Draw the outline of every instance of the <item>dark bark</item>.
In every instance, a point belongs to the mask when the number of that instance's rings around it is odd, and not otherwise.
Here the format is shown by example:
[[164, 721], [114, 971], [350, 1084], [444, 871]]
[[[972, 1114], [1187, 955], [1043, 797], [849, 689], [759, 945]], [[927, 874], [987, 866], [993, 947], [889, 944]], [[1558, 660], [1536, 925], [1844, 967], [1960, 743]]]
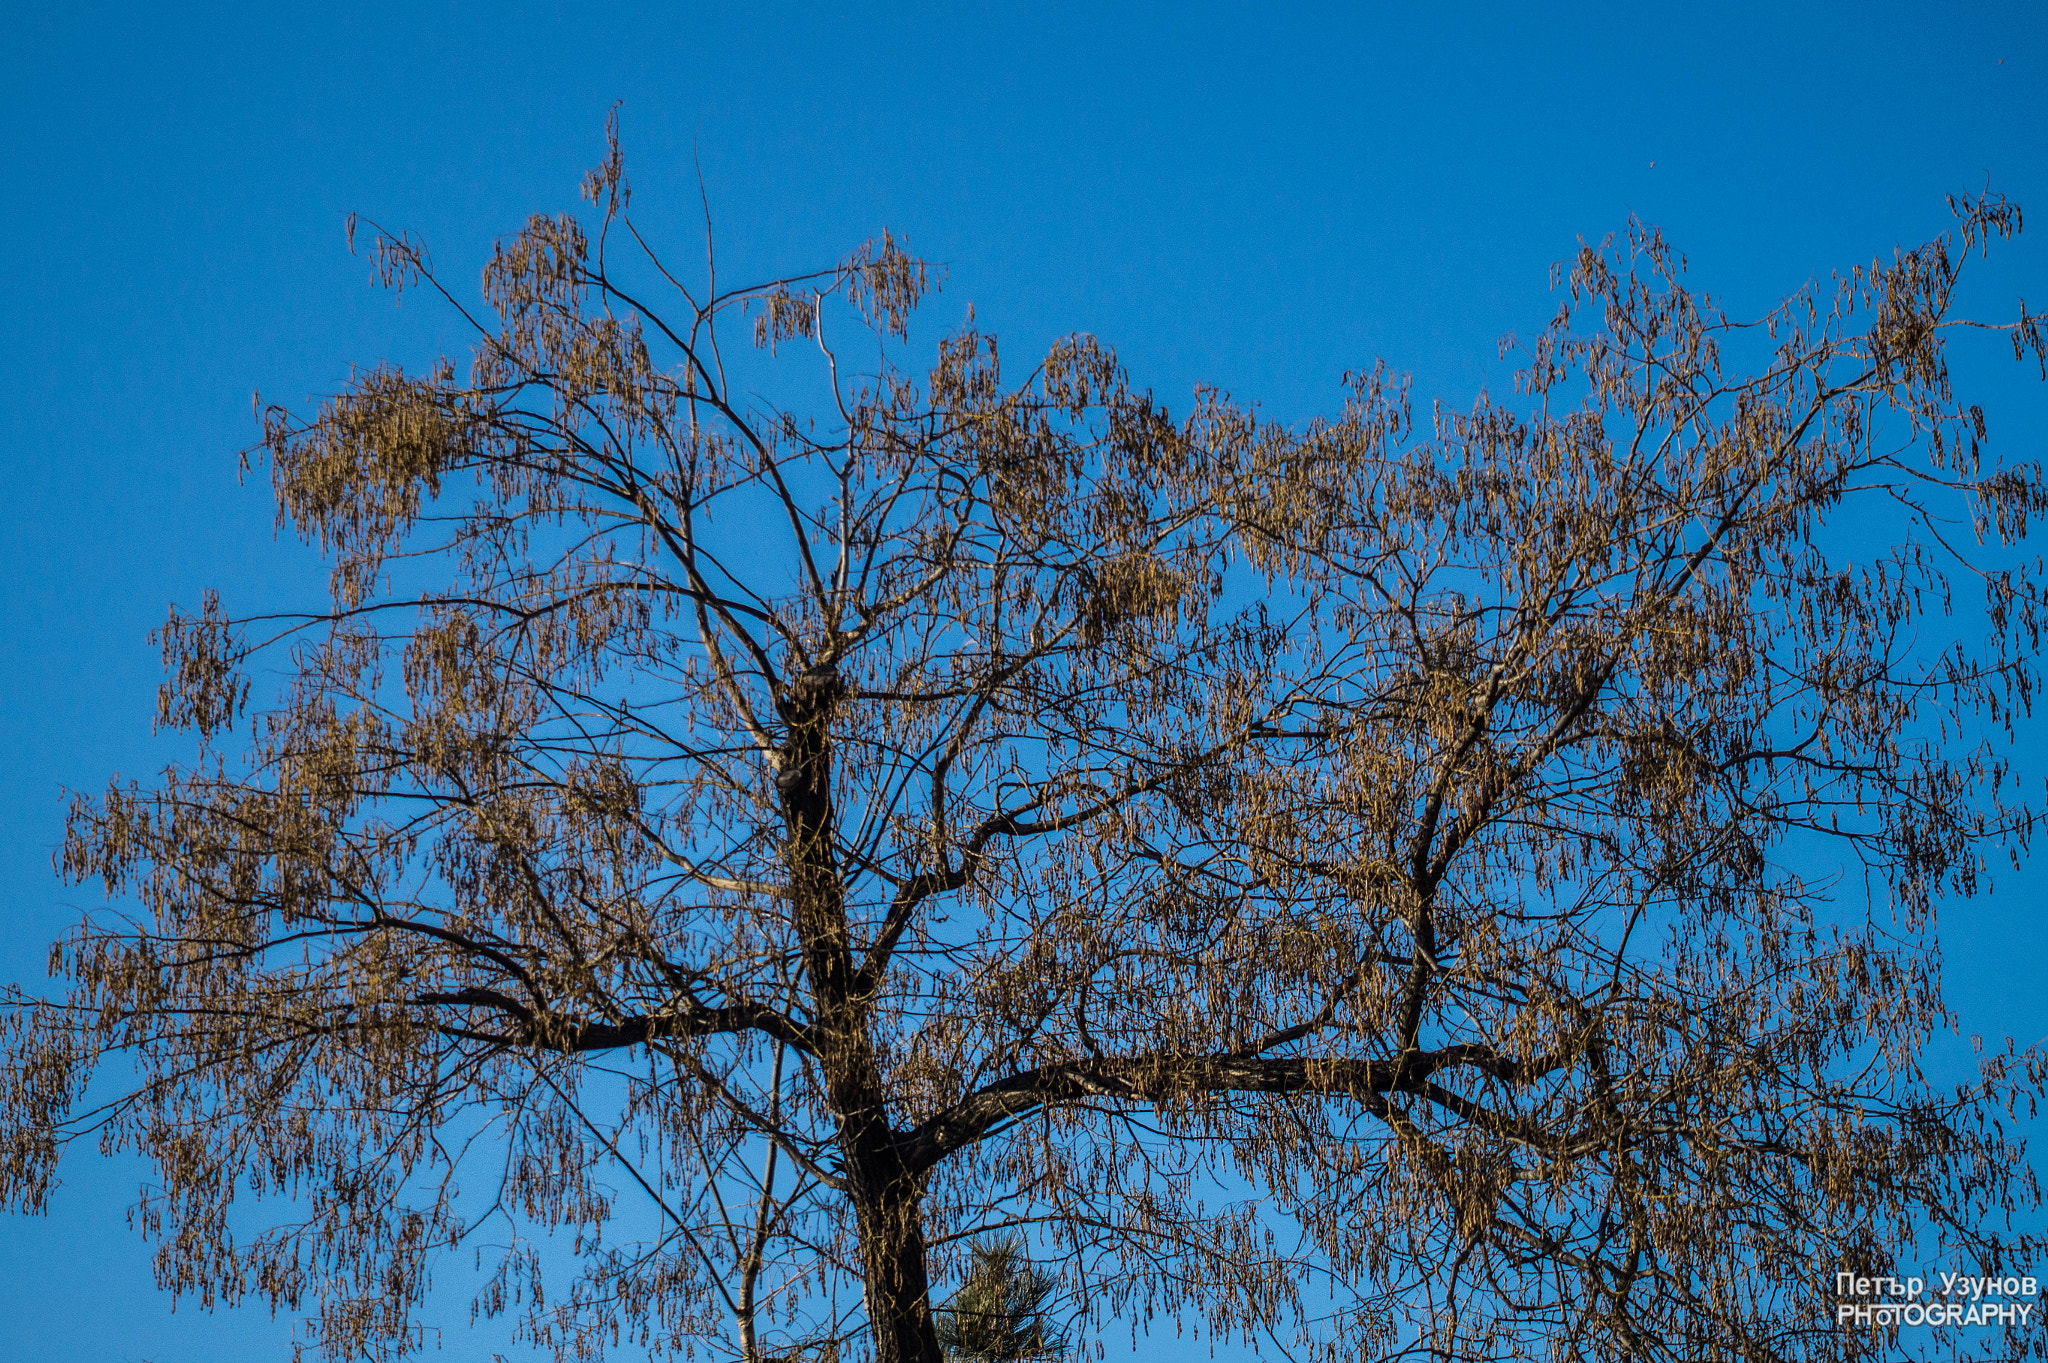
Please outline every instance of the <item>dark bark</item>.
[[877, 1363], [943, 1363], [931, 1314], [919, 1204], [919, 1180], [903, 1158], [887, 1115], [879, 1067], [868, 1024], [874, 984], [855, 970], [841, 875], [834, 852], [830, 725], [843, 688], [835, 670], [826, 664], [808, 669], [788, 683], [779, 701], [787, 735], [778, 753], [777, 787], [782, 800], [793, 917], [812, 994], [814, 1053], [838, 1122], [838, 1139], [859, 1236], [866, 1307]]
[[[1459, 1044], [1391, 1059], [1145, 1054], [1072, 1061], [1025, 1070], [982, 1088], [908, 1133], [903, 1140], [904, 1160], [913, 1171], [921, 1172], [1026, 1112], [1042, 1106], [1096, 1100], [1130, 1104], [1157, 1102], [1164, 1098], [1223, 1093], [1316, 1094], [1353, 1097], [1374, 1111], [1384, 1107], [1385, 1095], [1405, 1093], [1461, 1109], [1461, 1115], [1509, 1127], [1508, 1119], [1490, 1119], [1483, 1109], [1431, 1083], [1432, 1076], [1447, 1070], [1470, 1070], [1506, 1085], [1527, 1085], [1570, 1064], [1570, 1052], [1514, 1061], [1489, 1046]], [[1544, 1143], [1543, 1133], [1525, 1133], [1532, 1144]]]
[[878, 1121], [842, 1122], [842, 1144], [849, 1158], [849, 1190], [857, 1215], [866, 1303], [877, 1363], [941, 1363], [942, 1358], [931, 1313], [918, 1180], [904, 1162], [885, 1123]]

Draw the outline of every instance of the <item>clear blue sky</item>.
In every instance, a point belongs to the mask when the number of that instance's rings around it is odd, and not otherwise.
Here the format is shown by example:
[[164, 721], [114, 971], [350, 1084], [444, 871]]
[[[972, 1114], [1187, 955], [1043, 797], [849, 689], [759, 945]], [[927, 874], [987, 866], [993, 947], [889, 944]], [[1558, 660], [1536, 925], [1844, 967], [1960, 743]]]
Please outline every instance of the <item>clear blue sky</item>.
[[[2006, 316], [2017, 293], [2048, 309], [2048, 7], [2039, 2], [1961, 4], [1535, 5], [1100, 6], [1020, 5], [716, 6], [658, 5], [11, 6], [0, 52], [0, 741], [0, 978], [39, 979], [45, 945], [88, 901], [50, 875], [65, 788], [95, 789], [115, 771], [145, 777], [183, 750], [149, 733], [158, 663], [145, 638], [173, 600], [191, 605], [213, 584], [236, 610], [310, 598], [325, 575], [296, 545], [275, 543], [265, 481], [236, 486], [233, 454], [254, 436], [250, 394], [296, 403], [336, 387], [352, 363], [419, 358], [455, 332], [421, 299], [396, 310], [342, 246], [347, 212], [418, 230], [458, 282], [531, 210], [567, 208], [620, 100], [638, 219], [692, 240], [700, 165], [730, 277], [818, 264], [888, 225], [950, 270], [938, 313], [955, 321], [968, 304], [1021, 355], [1073, 329], [1100, 334], [1171, 405], [1208, 380], [1291, 418], [1336, 405], [1338, 374], [1381, 356], [1454, 404], [1503, 377], [1495, 337], [1546, 320], [1548, 265], [1636, 214], [1667, 229], [1706, 286], [1742, 309], [1942, 228], [1942, 194], [1991, 184], [2036, 212], [2034, 234], [1990, 262], [1977, 296]], [[284, 1357], [287, 1326], [253, 1313], [171, 1315], [121, 1214], [142, 1168], [77, 1160], [49, 1219], [0, 1218], [0, 1359], [235, 1363]], [[2048, 924], [2036, 869], [1944, 923], [1954, 997], [1974, 1030], [2030, 1041], [2048, 1030], [2039, 973]], [[2038, 458], [2048, 440], [2048, 391], [1988, 349], [1968, 373], [2008, 454]], [[483, 1339], [454, 1328], [441, 1358], [488, 1358]]]

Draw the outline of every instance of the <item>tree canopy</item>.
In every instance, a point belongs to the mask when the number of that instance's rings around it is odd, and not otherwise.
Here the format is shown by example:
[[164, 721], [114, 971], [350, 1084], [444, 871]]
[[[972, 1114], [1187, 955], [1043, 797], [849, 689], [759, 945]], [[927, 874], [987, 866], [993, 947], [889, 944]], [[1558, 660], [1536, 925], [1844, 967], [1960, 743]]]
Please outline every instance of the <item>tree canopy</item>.
[[[237, 618], [214, 598], [165, 626], [161, 720], [195, 735], [191, 763], [75, 803], [60, 870], [108, 896], [53, 953], [60, 994], [13, 1000], [0, 1089], [0, 1195], [39, 1209], [72, 1138], [141, 1151], [158, 1171], [138, 1218], [172, 1290], [299, 1313], [327, 1358], [392, 1358], [412, 1350], [436, 1252], [482, 1244], [494, 1270], [477, 1308], [566, 1359], [616, 1352], [938, 1363], [934, 1294], [989, 1236], [1020, 1236], [1082, 1330], [1169, 1313], [1314, 1357], [1823, 1360], [1884, 1356], [1885, 1339], [1834, 1325], [1831, 1275], [1943, 1263], [2025, 1270], [2035, 1184], [2003, 1115], [2041, 1090], [2040, 1057], [2007, 1047], [1960, 1089], [1930, 1084], [1918, 1056], [1947, 1024], [1932, 919], [2025, 847], [2035, 810], [2010, 771], [2012, 727], [2032, 702], [2042, 607], [2023, 541], [2048, 500], [2040, 464], [1998, 460], [1947, 368], [1961, 270], [2021, 220], [1996, 196], [1959, 201], [1949, 235], [1807, 288], [1761, 318], [1726, 317], [1643, 225], [1561, 266], [1557, 316], [1521, 345], [1516, 391], [1419, 422], [1404, 383], [1362, 369], [1329, 419], [1283, 424], [1210, 389], [1175, 416], [1091, 337], [1065, 339], [1019, 376], [971, 321], [910, 369], [911, 316], [939, 276], [887, 235], [830, 268], [742, 286], [675, 267], [636, 226], [616, 142], [585, 184], [592, 220], [540, 215], [495, 248], [475, 307], [409, 236], [369, 233], [382, 280], [435, 293], [476, 328], [468, 363], [372, 367], [312, 411], [268, 410], [261, 440], [281, 519], [331, 561], [331, 601], [304, 616]], [[2033, 1327], [1956, 1346], [2041, 1352]], [[2013, 352], [2042, 359], [2043, 327], [2021, 308]]]

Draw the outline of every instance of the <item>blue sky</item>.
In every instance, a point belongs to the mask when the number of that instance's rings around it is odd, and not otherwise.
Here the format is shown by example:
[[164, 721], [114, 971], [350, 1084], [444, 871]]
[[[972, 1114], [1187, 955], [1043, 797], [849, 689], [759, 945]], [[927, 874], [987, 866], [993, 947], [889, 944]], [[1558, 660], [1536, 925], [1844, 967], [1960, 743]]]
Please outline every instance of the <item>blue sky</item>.
[[[934, 315], [957, 322], [968, 305], [1019, 354], [1075, 329], [1100, 334], [1170, 406], [1210, 381], [1289, 419], [1336, 406], [1338, 375], [1380, 357], [1453, 405], [1506, 378], [1494, 340], [1547, 319], [1549, 264], [1637, 215], [1666, 228], [1704, 285], [1739, 310], [1760, 308], [1809, 279], [1940, 231], [1943, 193], [1991, 185], [2038, 212], [2041, 226], [1979, 271], [1975, 295], [2002, 320], [2017, 293], [2048, 307], [2048, 6], [2000, 4], [1133, 6], [702, 6], [655, 5], [14, 6], [0, 50], [0, 582], [0, 975], [37, 980], [45, 946], [89, 901], [50, 875], [66, 789], [95, 789], [115, 772], [145, 777], [183, 749], [150, 733], [158, 663], [145, 638], [168, 608], [216, 585], [236, 610], [309, 599], [325, 575], [303, 549], [275, 539], [265, 480], [236, 485], [235, 452], [252, 440], [251, 391], [294, 405], [337, 386], [353, 364], [419, 359], [457, 338], [450, 319], [410, 296], [396, 308], [342, 244], [349, 211], [423, 234], [448, 278], [471, 280], [493, 241], [533, 211], [568, 208], [617, 100], [640, 220], [693, 243], [700, 168], [729, 278], [818, 265], [887, 225], [949, 270]], [[77, 1160], [49, 1219], [0, 1218], [0, 1358], [174, 1362], [280, 1358], [288, 1330], [260, 1313], [170, 1312], [121, 1213], [143, 1170]], [[1945, 923], [1953, 997], [1972, 1030], [2029, 1041], [2048, 1030], [2036, 964], [2048, 939], [2038, 870]], [[2048, 391], [1987, 345], [1963, 370], [2008, 455], [2039, 458], [2048, 439]], [[443, 1357], [487, 1357], [456, 1330]]]

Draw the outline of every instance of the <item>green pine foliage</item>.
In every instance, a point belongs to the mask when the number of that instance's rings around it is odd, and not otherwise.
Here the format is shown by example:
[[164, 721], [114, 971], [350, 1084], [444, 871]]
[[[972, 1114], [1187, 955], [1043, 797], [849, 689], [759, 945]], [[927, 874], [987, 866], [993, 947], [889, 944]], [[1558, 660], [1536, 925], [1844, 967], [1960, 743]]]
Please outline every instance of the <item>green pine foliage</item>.
[[1009, 1360], [1056, 1358], [1065, 1352], [1065, 1341], [1050, 1332], [1044, 1304], [1056, 1285], [1054, 1278], [1035, 1269], [1026, 1256], [1022, 1239], [1005, 1239], [974, 1246], [974, 1261], [960, 1290], [935, 1314], [938, 1340], [952, 1363], [1005, 1363]]

